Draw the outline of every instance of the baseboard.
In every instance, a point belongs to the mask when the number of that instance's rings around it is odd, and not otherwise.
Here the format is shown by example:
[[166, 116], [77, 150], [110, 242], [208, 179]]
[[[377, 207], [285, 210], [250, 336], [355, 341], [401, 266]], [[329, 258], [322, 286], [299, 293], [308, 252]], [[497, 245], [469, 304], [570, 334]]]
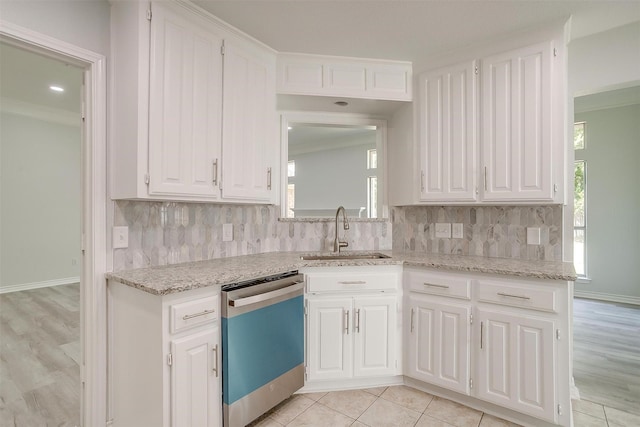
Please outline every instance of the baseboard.
[[69, 278], [65, 278], [57, 279], [46, 281], [21, 284], [5, 286], [0, 286], [0, 294], [42, 288], [63, 285], [71, 284], [80, 282], [80, 277], [71, 277]]
[[640, 297], [629, 296], [603, 293], [587, 291], [583, 291], [575, 289], [574, 292], [574, 297], [590, 299], [606, 301], [613, 302], [623, 303], [635, 305], [640, 305]]

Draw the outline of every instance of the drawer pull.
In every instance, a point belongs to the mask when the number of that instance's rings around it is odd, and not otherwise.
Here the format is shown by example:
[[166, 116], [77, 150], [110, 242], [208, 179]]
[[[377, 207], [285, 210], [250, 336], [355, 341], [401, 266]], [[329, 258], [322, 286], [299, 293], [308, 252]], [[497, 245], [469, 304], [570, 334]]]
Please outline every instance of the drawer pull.
[[412, 333], [414, 329], [414, 308], [411, 308], [410, 321], [410, 332]]
[[203, 316], [205, 316], [209, 314], [215, 313], [215, 310], [213, 309], [211, 310], [205, 310], [201, 312], [193, 314], [183, 316], [182, 319], [186, 321], [187, 320], [198, 317]]
[[424, 282], [424, 286], [439, 288], [444, 289], [449, 289], [449, 286], [447, 285], [443, 285], [435, 284]]
[[363, 285], [367, 283], [366, 281], [340, 281], [337, 283], [341, 284], [346, 285]]
[[524, 300], [528, 300], [532, 299], [530, 297], [517, 295], [509, 294], [498, 292], [497, 295], [505, 297], [515, 298]]
[[359, 333], [360, 331], [360, 309], [358, 309], [354, 312], [356, 313], [355, 326], [355, 332]]
[[480, 349], [483, 349], [484, 333], [484, 326], [482, 321], [480, 324]]

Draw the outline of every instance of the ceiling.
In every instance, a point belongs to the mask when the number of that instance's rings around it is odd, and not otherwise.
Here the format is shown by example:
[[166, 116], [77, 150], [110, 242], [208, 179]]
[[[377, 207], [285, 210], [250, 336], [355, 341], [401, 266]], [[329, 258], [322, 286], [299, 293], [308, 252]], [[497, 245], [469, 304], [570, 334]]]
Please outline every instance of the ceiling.
[[498, 1], [476, 0], [322, 0], [194, 0], [196, 4], [278, 51], [413, 61], [415, 65], [427, 58], [495, 39], [504, 35], [565, 20], [572, 14], [572, 40], [640, 20], [640, 0], [631, 1], [505, 0]]
[[[81, 95], [82, 73], [81, 69], [63, 62], [0, 42], [0, 96], [2, 100], [0, 107], [6, 107], [10, 100], [67, 112], [80, 113], [81, 107]], [[64, 88], [65, 92], [55, 92], [49, 89], [49, 85], [56, 85]]]

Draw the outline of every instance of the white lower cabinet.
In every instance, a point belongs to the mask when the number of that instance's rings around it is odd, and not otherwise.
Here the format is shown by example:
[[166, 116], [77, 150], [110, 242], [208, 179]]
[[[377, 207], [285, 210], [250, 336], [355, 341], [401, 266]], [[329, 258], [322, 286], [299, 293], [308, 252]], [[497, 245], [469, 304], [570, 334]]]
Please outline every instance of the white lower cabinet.
[[511, 314], [494, 310], [477, 309], [480, 332], [480, 343], [477, 355], [477, 397], [548, 421], [555, 421], [556, 405], [555, 342], [553, 321], [522, 314]]
[[200, 289], [162, 296], [153, 295], [113, 281], [109, 281], [109, 417], [114, 427], [134, 427], [145, 426], [168, 427], [217, 427], [222, 425], [221, 374], [221, 358], [218, 292], [205, 289]]
[[470, 380], [470, 322], [471, 306], [448, 303], [438, 303], [430, 301], [428, 297], [420, 295], [411, 295], [409, 299], [410, 311], [410, 336], [408, 346], [408, 361], [407, 368], [409, 376], [427, 382], [469, 395]]
[[211, 427], [218, 426], [221, 418], [221, 405], [212, 404], [212, 402], [221, 402], [220, 388], [218, 384], [220, 360], [219, 353], [220, 330], [217, 325], [200, 332], [171, 341], [171, 352], [173, 360], [171, 377], [172, 417], [172, 426], [202, 426]]
[[331, 380], [366, 379], [384, 377], [391, 377], [400, 373], [398, 364], [400, 339], [398, 318], [399, 300], [397, 289], [400, 275], [398, 266], [394, 266], [390, 269], [382, 266], [365, 268], [342, 267], [345, 271], [335, 274], [340, 269], [316, 268], [305, 271], [308, 291], [306, 303], [307, 335], [306, 370], [308, 383]]
[[[538, 425], [542, 420], [550, 424], [570, 426], [571, 342], [571, 313], [572, 283], [552, 280], [514, 278], [477, 273], [448, 273], [418, 268], [404, 268], [404, 284], [409, 293], [406, 302], [405, 320], [409, 323], [404, 334], [406, 353], [405, 375], [425, 390], [443, 394], [455, 400], [457, 394], [441, 391], [447, 389], [461, 394], [460, 401], [467, 405], [472, 397], [480, 410], [485, 401], [506, 409], [501, 416], [526, 425]], [[495, 411], [495, 406], [488, 409]]]

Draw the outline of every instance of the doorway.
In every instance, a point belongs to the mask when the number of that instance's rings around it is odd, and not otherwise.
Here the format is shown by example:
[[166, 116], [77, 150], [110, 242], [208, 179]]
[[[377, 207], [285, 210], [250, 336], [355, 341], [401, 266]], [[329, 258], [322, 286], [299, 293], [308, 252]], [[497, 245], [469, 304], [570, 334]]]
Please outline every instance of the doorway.
[[0, 365], [3, 372], [3, 391], [12, 393], [5, 403], [5, 416], [19, 425], [54, 423], [68, 425], [80, 425], [80, 313], [82, 202], [82, 146], [82, 92], [83, 70], [77, 66], [5, 43], [0, 41], [0, 329], [4, 341], [0, 348]]
[[83, 104], [81, 170], [81, 257], [78, 261], [81, 286], [79, 290], [80, 296], [80, 387], [79, 392], [81, 405], [79, 425], [91, 426], [103, 424], [106, 417], [106, 281], [104, 277], [108, 264], [107, 223], [106, 112], [106, 62], [104, 56], [65, 42], [4, 21], [0, 21], [0, 42], [67, 63], [80, 69], [84, 82]]
[[626, 422], [617, 421], [622, 425], [636, 425], [640, 420], [640, 363], [638, 359], [640, 352], [640, 262], [640, 227], [637, 221], [637, 213], [640, 208], [640, 188], [637, 184], [636, 162], [640, 157], [640, 122], [640, 85], [634, 83], [622, 88], [598, 91], [592, 94], [575, 98], [575, 139], [574, 263], [578, 276], [575, 286], [574, 313], [574, 376], [582, 401], [579, 405], [590, 410], [590, 416], [601, 417], [605, 414], [610, 423], [613, 417], [626, 417]]

